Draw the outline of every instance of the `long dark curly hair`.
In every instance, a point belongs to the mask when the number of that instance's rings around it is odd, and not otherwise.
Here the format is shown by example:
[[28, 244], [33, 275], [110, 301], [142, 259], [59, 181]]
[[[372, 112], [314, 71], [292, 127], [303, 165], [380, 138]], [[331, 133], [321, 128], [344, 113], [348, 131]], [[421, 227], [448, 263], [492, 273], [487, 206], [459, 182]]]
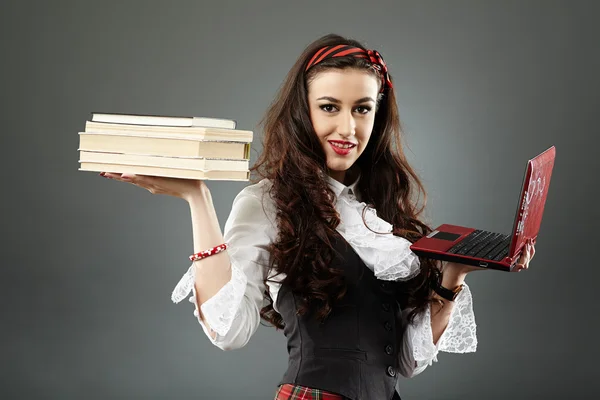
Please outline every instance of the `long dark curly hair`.
[[[301, 300], [298, 313], [315, 312], [318, 319], [324, 322], [335, 303], [346, 294], [346, 286], [343, 272], [329, 267], [335, 253], [332, 242], [341, 218], [335, 208], [335, 195], [326, 180], [327, 169], [326, 154], [312, 126], [307, 97], [308, 83], [320, 72], [330, 69], [355, 69], [368, 71], [380, 79], [377, 72], [367, 60], [351, 57], [334, 57], [321, 62], [305, 73], [306, 66], [316, 51], [322, 47], [343, 44], [366, 49], [360, 42], [329, 33], [308, 45], [289, 72], [278, 93], [259, 124], [264, 126], [263, 151], [250, 171], [252, 175], [257, 174], [250, 182], [255, 183], [266, 177], [272, 183], [269, 193], [276, 207], [277, 239], [269, 248], [271, 256], [266, 282], [279, 272], [287, 275], [280, 283], [288, 286]], [[362, 201], [377, 210], [377, 215], [392, 225], [394, 235], [401, 236], [412, 242], [432, 231], [419, 217], [426, 205], [426, 194], [422, 184], [406, 160], [401, 143], [401, 129], [394, 91], [387, 88], [378, 97], [373, 130], [368, 144], [351, 169], [360, 168], [361, 176], [358, 186]], [[402, 308], [414, 307], [408, 318], [412, 321], [431, 302], [430, 283], [441, 276], [436, 261], [420, 258], [421, 272], [409, 281], [396, 283], [396, 297]], [[273, 301], [267, 289], [264, 294], [268, 302], [260, 311], [261, 318], [280, 329], [284, 327], [281, 316], [273, 309]], [[422, 206], [418, 207], [419, 194], [423, 195]]]

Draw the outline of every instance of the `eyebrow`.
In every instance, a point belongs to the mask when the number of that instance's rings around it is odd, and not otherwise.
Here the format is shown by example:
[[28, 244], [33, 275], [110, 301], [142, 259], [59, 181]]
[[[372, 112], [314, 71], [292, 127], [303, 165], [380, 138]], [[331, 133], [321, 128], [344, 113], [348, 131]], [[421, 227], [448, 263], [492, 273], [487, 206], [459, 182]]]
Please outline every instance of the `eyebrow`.
[[[327, 96], [326, 96], [316, 99], [319, 100], [326, 100], [336, 104], [340, 104], [342, 102], [341, 101], [335, 98]], [[375, 103], [375, 100], [372, 98], [368, 96], [357, 100], [354, 104], [362, 103], [365, 102], [370, 101], [374, 103]]]

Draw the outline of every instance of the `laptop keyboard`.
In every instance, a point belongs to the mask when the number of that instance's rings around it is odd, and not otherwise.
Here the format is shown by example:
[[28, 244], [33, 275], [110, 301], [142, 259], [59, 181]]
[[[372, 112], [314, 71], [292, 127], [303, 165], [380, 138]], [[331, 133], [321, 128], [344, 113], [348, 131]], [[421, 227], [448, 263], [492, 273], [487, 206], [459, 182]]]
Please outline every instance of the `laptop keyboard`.
[[477, 229], [447, 251], [449, 253], [491, 260], [498, 261], [507, 256], [510, 248], [511, 240], [511, 235], [490, 232], [482, 230]]

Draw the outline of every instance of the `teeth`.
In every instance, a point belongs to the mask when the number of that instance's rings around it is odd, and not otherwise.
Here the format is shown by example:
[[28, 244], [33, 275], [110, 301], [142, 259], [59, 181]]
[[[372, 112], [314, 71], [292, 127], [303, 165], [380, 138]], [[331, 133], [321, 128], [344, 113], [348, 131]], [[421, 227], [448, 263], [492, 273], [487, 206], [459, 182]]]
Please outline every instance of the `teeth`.
[[333, 142], [329, 142], [336, 147], [344, 149], [345, 149], [355, 146], [353, 145], [347, 144], [343, 145]]

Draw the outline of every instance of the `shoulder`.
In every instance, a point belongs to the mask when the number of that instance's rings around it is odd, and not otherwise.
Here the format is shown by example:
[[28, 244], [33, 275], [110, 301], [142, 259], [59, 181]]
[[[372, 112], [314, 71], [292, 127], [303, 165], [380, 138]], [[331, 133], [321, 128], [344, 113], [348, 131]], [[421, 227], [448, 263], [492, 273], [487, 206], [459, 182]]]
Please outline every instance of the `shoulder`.
[[242, 197], [249, 196], [261, 199], [261, 201], [265, 201], [262, 199], [267, 196], [271, 187], [272, 187], [272, 183], [270, 179], [265, 178], [254, 184], [249, 185], [243, 188], [240, 192], [237, 197]]
[[274, 203], [270, 195], [270, 190], [272, 186], [272, 182], [269, 179], [265, 178], [260, 181], [254, 184], [249, 185], [245, 187], [239, 192], [234, 201], [234, 203], [238, 201], [252, 202], [252, 200], [247, 199], [253, 199], [255, 204], [257, 200], [258, 202], [270, 208], [274, 205]]
[[272, 183], [270, 180], [265, 178], [258, 182], [245, 187], [238, 193], [233, 201], [231, 214], [231, 217], [241, 217], [245, 220], [250, 221], [254, 223], [263, 221], [268, 224], [274, 226], [276, 211], [275, 205], [269, 193]]

